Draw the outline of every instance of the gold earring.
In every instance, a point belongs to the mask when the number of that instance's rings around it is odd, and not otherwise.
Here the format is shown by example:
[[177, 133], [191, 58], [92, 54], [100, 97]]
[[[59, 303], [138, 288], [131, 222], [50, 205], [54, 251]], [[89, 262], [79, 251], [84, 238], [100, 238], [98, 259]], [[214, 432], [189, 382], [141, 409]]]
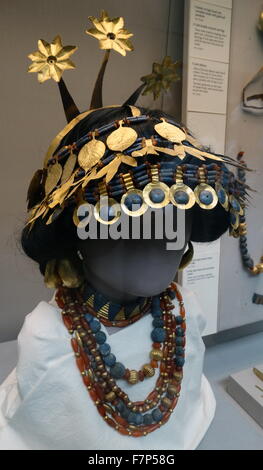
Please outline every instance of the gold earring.
[[53, 259], [49, 261], [48, 262], [45, 269], [44, 281], [47, 288], [55, 289], [59, 287], [61, 284], [61, 280], [58, 274], [57, 269], [57, 259]]
[[188, 243], [188, 249], [183, 255], [180, 263], [179, 268], [180, 271], [186, 268], [191, 262], [193, 258], [194, 254], [194, 248], [190, 240]]
[[63, 259], [58, 261], [58, 274], [64, 287], [72, 288], [76, 288], [80, 287], [83, 282], [83, 277], [78, 271], [74, 265], [67, 259]]

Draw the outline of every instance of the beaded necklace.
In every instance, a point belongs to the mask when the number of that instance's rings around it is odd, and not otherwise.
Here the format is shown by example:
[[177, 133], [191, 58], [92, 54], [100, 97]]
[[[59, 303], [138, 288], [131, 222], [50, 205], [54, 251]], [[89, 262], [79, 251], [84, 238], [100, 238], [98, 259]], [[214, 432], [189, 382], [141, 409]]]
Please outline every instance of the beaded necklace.
[[[81, 292], [77, 289], [59, 288], [56, 295], [57, 304], [62, 310], [62, 317], [65, 325], [72, 336], [71, 343], [83, 381], [99, 413], [108, 425], [123, 435], [138, 437], [144, 436], [158, 429], [168, 421], [177, 403], [180, 393], [183, 374], [185, 339], [185, 311], [182, 297], [175, 283], [172, 283], [166, 290], [158, 296], [153, 297], [151, 303], [151, 312], [153, 319], [153, 327], [151, 338], [153, 342], [150, 354], [151, 361], [143, 366], [139, 371], [126, 369], [123, 364], [117, 361], [115, 356], [111, 351], [110, 345], [106, 342], [107, 336], [101, 329], [101, 323], [88, 310], [85, 301], [81, 300]], [[144, 401], [132, 402], [129, 397], [117, 384], [116, 380], [126, 380], [129, 384], [133, 385], [154, 375], [158, 368], [159, 374], [154, 388]], [[179, 316], [173, 316], [172, 311], [174, 307], [172, 301], [176, 296], [179, 306]]]

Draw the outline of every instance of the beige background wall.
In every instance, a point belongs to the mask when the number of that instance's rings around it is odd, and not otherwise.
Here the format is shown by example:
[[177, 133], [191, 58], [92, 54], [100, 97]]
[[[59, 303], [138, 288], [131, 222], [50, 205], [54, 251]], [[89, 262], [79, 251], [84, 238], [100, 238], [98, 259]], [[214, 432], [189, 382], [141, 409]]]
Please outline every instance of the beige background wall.
[[[241, 150], [245, 151], [245, 158], [248, 165], [257, 171], [247, 174], [247, 183], [258, 192], [253, 194], [250, 205], [247, 211], [248, 233], [248, 249], [257, 264], [263, 254], [263, 119], [263, 115], [257, 116], [242, 112], [240, 105], [242, 89], [263, 64], [263, 33], [259, 33], [256, 28], [257, 19], [260, 11], [263, 10], [263, 0], [233, 0], [233, 6], [232, 27], [230, 57], [229, 84], [226, 135], [226, 153], [234, 157]], [[219, 329], [222, 330], [252, 322], [263, 320], [263, 305], [256, 305], [252, 303], [252, 297], [255, 292], [263, 295], [263, 274], [256, 277], [251, 276], [243, 269], [240, 258], [238, 244], [236, 240], [224, 235], [221, 242], [219, 313]], [[263, 88], [263, 79], [260, 87], [262, 94]]]
[[[78, 45], [79, 49], [73, 57], [78, 69], [65, 73], [65, 80], [81, 110], [87, 109], [89, 103], [92, 89], [102, 56], [97, 41], [83, 33], [89, 24], [88, 15], [97, 16], [102, 8], [107, 9], [111, 17], [123, 15], [126, 20], [126, 27], [135, 34], [133, 40], [135, 51], [126, 58], [114, 53], [107, 71], [104, 90], [105, 104], [121, 104], [139, 84], [140, 77], [150, 72], [153, 61], [161, 61], [167, 51], [174, 59], [181, 58], [183, 13], [183, 0], [142, 0], [138, 1], [116, 0], [0, 0], [1, 62], [0, 84], [1, 96], [1, 144], [0, 267], [0, 341], [12, 339], [16, 337], [25, 316], [41, 299], [48, 300], [52, 294], [44, 286], [36, 265], [23, 255], [19, 246], [19, 237], [25, 219], [26, 195], [28, 184], [35, 170], [42, 166], [42, 161], [50, 141], [66, 124], [56, 84], [50, 80], [42, 85], [38, 84], [36, 74], [27, 75], [26, 70], [30, 62], [27, 58], [27, 54], [37, 49], [37, 39], [43, 38], [50, 42], [56, 34], [61, 34], [64, 44]], [[180, 103], [177, 97], [180, 93], [180, 83], [174, 85], [165, 101], [165, 109], [175, 114], [180, 114]], [[139, 103], [152, 106], [152, 99], [144, 98]]]

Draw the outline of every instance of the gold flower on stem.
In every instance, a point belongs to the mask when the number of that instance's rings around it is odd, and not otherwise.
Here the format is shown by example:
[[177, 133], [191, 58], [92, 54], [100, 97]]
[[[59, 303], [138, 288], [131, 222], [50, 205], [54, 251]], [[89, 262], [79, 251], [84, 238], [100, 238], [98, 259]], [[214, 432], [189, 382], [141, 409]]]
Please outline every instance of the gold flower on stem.
[[58, 82], [60, 81], [64, 70], [74, 69], [76, 65], [68, 58], [77, 50], [77, 46], [65, 46], [63, 47], [60, 36], [56, 36], [50, 44], [42, 39], [38, 41], [38, 46], [39, 50], [35, 52], [28, 55], [28, 57], [34, 62], [29, 66], [28, 71], [30, 73], [38, 73], [38, 81], [42, 83], [51, 78]]
[[100, 48], [104, 50], [108, 50], [113, 49], [121, 54], [121, 55], [126, 56], [126, 51], [131, 51], [134, 49], [132, 44], [128, 39], [134, 35], [128, 31], [124, 27], [124, 19], [120, 17], [112, 19], [109, 18], [108, 13], [103, 10], [99, 19], [92, 16], [89, 17], [89, 20], [93, 23], [94, 27], [86, 31], [87, 34], [99, 40]]
[[173, 63], [170, 56], [166, 56], [163, 60], [161, 64], [153, 63], [152, 69], [152, 73], [142, 77], [141, 79], [143, 83], [147, 86], [142, 94], [145, 95], [153, 92], [154, 100], [158, 98], [162, 90], [168, 90], [171, 85], [171, 83], [180, 80], [180, 77], [178, 73], [178, 69], [180, 65], [180, 62]]

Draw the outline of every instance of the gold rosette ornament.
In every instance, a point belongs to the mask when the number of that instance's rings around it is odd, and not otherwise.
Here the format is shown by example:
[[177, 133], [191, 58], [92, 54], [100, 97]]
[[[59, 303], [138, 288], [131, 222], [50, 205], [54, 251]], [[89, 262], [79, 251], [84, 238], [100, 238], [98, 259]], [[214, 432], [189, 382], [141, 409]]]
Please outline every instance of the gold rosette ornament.
[[74, 46], [63, 46], [61, 40], [61, 36], [56, 36], [50, 44], [41, 38], [38, 42], [38, 46], [39, 50], [35, 52], [28, 55], [28, 57], [34, 62], [29, 66], [28, 71], [30, 73], [38, 73], [38, 81], [42, 83], [52, 78], [54, 81], [59, 82], [61, 79], [64, 70], [74, 69], [75, 67], [74, 63], [69, 59], [72, 54], [78, 49]]
[[94, 28], [87, 30], [86, 33], [91, 36], [99, 40], [100, 48], [104, 50], [109, 50], [113, 49], [121, 54], [121, 55], [126, 56], [126, 51], [133, 51], [133, 45], [128, 39], [134, 35], [128, 31], [124, 27], [124, 19], [121, 17], [110, 19], [107, 12], [103, 10], [99, 19], [92, 16], [89, 17], [89, 20], [94, 24]]
[[157, 63], [153, 63], [152, 73], [141, 78], [142, 82], [147, 86], [142, 94], [144, 95], [152, 93], [155, 101], [159, 96], [162, 91], [167, 91], [173, 82], [180, 80], [180, 76], [178, 74], [178, 69], [180, 65], [180, 62], [173, 62], [170, 56], [165, 56], [161, 64]]

